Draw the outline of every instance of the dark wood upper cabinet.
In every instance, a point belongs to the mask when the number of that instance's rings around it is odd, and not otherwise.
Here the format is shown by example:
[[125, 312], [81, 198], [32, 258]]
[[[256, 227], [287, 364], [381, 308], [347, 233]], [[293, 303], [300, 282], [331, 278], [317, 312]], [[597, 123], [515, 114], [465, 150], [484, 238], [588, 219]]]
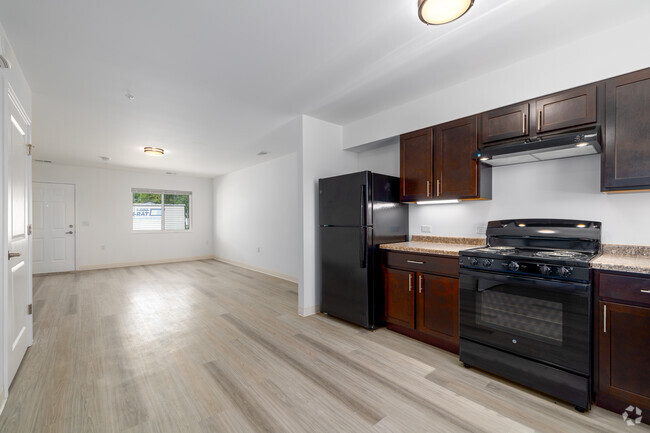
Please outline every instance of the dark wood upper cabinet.
[[409, 328], [415, 328], [415, 296], [414, 287], [415, 273], [411, 272], [383, 267], [384, 276], [385, 298], [385, 318], [386, 322]]
[[480, 143], [484, 144], [504, 140], [528, 136], [529, 134], [529, 111], [530, 103], [522, 103], [489, 111], [480, 115], [481, 119], [481, 138]]
[[[476, 198], [490, 198], [488, 192], [479, 190], [479, 169], [482, 165], [477, 161], [472, 159], [471, 154], [478, 149], [478, 116], [471, 116], [466, 118], [453, 121], [434, 127], [435, 138], [434, 143], [434, 159], [435, 165], [434, 181], [432, 196], [436, 199]], [[486, 185], [489, 183], [491, 194], [491, 179], [485, 179]], [[484, 167], [486, 173], [490, 171], [491, 167]]]
[[597, 111], [598, 106], [597, 102], [598, 84], [592, 84], [559, 93], [537, 100], [535, 104], [536, 108], [536, 132], [539, 134], [582, 125], [588, 125], [597, 121]]
[[449, 343], [452, 347], [452, 351], [458, 350], [459, 338], [458, 322], [459, 290], [459, 283], [458, 279], [421, 273], [417, 275], [417, 298], [416, 329], [422, 332], [436, 337]]
[[401, 146], [400, 153], [400, 170], [401, 192], [400, 190], [401, 201], [406, 202], [430, 199], [432, 196], [433, 172], [433, 130], [431, 127], [421, 130], [402, 135], [400, 141]]
[[603, 191], [650, 189], [650, 68], [614, 78], [606, 81], [606, 121], [605, 150], [603, 158], [602, 187]]

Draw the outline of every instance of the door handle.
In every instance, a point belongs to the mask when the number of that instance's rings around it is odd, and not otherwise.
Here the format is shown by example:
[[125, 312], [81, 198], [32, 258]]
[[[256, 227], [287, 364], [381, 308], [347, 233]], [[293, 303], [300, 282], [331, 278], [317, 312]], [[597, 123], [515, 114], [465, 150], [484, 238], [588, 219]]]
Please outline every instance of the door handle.
[[409, 282], [408, 289], [410, 293], [412, 289], [412, 274], [409, 274]]
[[603, 307], [603, 332], [606, 333], [607, 331], [607, 308], [605, 304]]
[[419, 292], [421, 295], [422, 291], [422, 275], [419, 275]]
[[16, 253], [8, 252], [8, 260], [12, 259], [10, 258], [20, 257], [21, 255], [21, 253]]
[[365, 185], [362, 185], [360, 189], [360, 211], [361, 209], [360, 218], [360, 225], [362, 226], [366, 226], [367, 224], [367, 212], [366, 193], [366, 189]]
[[73, 231], [67, 231], [69, 232], [65, 232], [65, 234], [73, 234]]
[[522, 130], [522, 134], [525, 134], [526, 132], [526, 127], [527, 121], [526, 123], [527, 117], [527, 115], [525, 114], [523, 115]]
[[441, 189], [441, 180], [438, 179], [437, 182], [437, 196], [440, 196], [441, 192], [440, 193]]
[[367, 257], [366, 258], [367, 250], [367, 227], [361, 227], [360, 232], [360, 247], [359, 256], [360, 264], [360, 268], [366, 268], [367, 264], [366, 265]]

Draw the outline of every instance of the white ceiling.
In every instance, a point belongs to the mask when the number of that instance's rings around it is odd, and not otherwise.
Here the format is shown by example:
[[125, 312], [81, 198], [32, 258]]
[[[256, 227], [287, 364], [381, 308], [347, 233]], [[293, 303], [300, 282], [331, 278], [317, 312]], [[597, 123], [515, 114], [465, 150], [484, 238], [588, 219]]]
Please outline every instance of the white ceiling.
[[[650, 12], [649, 0], [475, 0], [475, 6], [462, 19], [444, 26], [426, 26], [417, 19], [416, 0], [296, 0], [258, 1], [61, 0], [0, 0], [0, 18], [32, 89], [35, 158], [76, 165], [104, 166], [99, 156], [110, 156], [110, 166], [214, 176], [296, 150], [295, 120], [300, 113], [343, 125], [560, 45]], [[160, 158], [145, 156], [143, 146], [162, 146], [167, 154]], [[271, 153], [265, 157], [255, 156], [262, 149]], [[131, 93], [136, 97], [131, 103], [124, 94]]]

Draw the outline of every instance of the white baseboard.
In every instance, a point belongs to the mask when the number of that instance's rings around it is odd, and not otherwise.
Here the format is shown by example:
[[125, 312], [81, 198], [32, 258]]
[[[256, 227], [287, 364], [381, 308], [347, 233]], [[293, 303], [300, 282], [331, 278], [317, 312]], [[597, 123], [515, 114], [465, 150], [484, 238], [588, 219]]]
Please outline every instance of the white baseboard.
[[305, 307], [300, 307], [299, 305], [299, 315], [303, 317], [307, 317], [316, 314], [320, 312], [320, 305], [313, 305], [315, 306]]
[[137, 266], [161, 264], [193, 261], [214, 259], [214, 256], [210, 255], [206, 255], [204, 256], [199, 256], [182, 258], [162, 259], [158, 260], [140, 261], [132, 262], [114, 263], [94, 265], [79, 266], [78, 271], [96, 270], [117, 268]]
[[4, 395], [4, 390], [0, 390], [0, 415], [1, 415], [6, 405], [7, 399]]
[[213, 256], [214, 260], [215, 260], [235, 266], [243, 268], [268, 275], [282, 279], [293, 283], [298, 284], [298, 278], [293, 276], [277, 272], [267, 269], [250, 265], [245, 263], [235, 261], [215, 256]]

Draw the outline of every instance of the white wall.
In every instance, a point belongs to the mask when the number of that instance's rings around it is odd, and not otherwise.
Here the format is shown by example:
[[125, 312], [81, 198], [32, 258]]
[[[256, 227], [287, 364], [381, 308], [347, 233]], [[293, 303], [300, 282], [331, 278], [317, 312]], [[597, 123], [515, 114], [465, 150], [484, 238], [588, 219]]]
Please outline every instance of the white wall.
[[[478, 237], [483, 235], [486, 222], [490, 220], [513, 218], [560, 218], [602, 221], [602, 242], [608, 243], [650, 245], [650, 230], [646, 228], [650, 209], [650, 192], [622, 194], [606, 194], [600, 192], [600, 156], [593, 155], [582, 157], [493, 168], [493, 199], [489, 201], [473, 201], [450, 205], [430, 205], [424, 206], [410, 205], [410, 230], [412, 234], [419, 234], [422, 224], [431, 225], [433, 235]], [[482, 228], [482, 234], [478, 234], [478, 227]]]
[[299, 173], [299, 203], [301, 211], [302, 233], [302, 241], [301, 256], [303, 261], [301, 265], [301, 273], [299, 277], [299, 314], [304, 315], [309, 315], [319, 311], [321, 295], [320, 280], [320, 265], [318, 221], [318, 179], [331, 176], [353, 172], [358, 169], [358, 154], [342, 150], [342, 130], [341, 126], [326, 122], [307, 116], [302, 116], [302, 144], [298, 153]]
[[399, 138], [395, 138], [392, 143], [384, 145], [378, 148], [363, 151], [358, 153], [358, 170], [368, 170], [372, 172], [399, 177], [400, 175], [400, 149]]
[[298, 207], [298, 169], [297, 152], [218, 177], [214, 179], [214, 255], [218, 258], [297, 282], [300, 271], [300, 211]]
[[[213, 200], [212, 179], [97, 168], [79, 167], [40, 163], [33, 163], [33, 182], [67, 183], [76, 185], [76, 266], [78, 270], [114, 265], [153, 262], [187, 258], [212, 256], [212, 224]], [[165, 189], [192, 192], [191, 230], [187, 232], [136, 233], [132, 231], [131, 208], [131, 188]]]
[[349, 149], [402, 134], [411, 131], [492, 109], [644, 68], [650, 66], [650, 57], [643, 51], [641, 41], [650, 40], [650, 28], [647, 15], [638, 19], [584, 38], [580, 38], [578, 25], [576, 29], [576, 39], [559, 48], [544, 52], [518, 63], [507, 65], [500, 69], [448, 88], [346, 125], [343, 129], [343, 148]]

